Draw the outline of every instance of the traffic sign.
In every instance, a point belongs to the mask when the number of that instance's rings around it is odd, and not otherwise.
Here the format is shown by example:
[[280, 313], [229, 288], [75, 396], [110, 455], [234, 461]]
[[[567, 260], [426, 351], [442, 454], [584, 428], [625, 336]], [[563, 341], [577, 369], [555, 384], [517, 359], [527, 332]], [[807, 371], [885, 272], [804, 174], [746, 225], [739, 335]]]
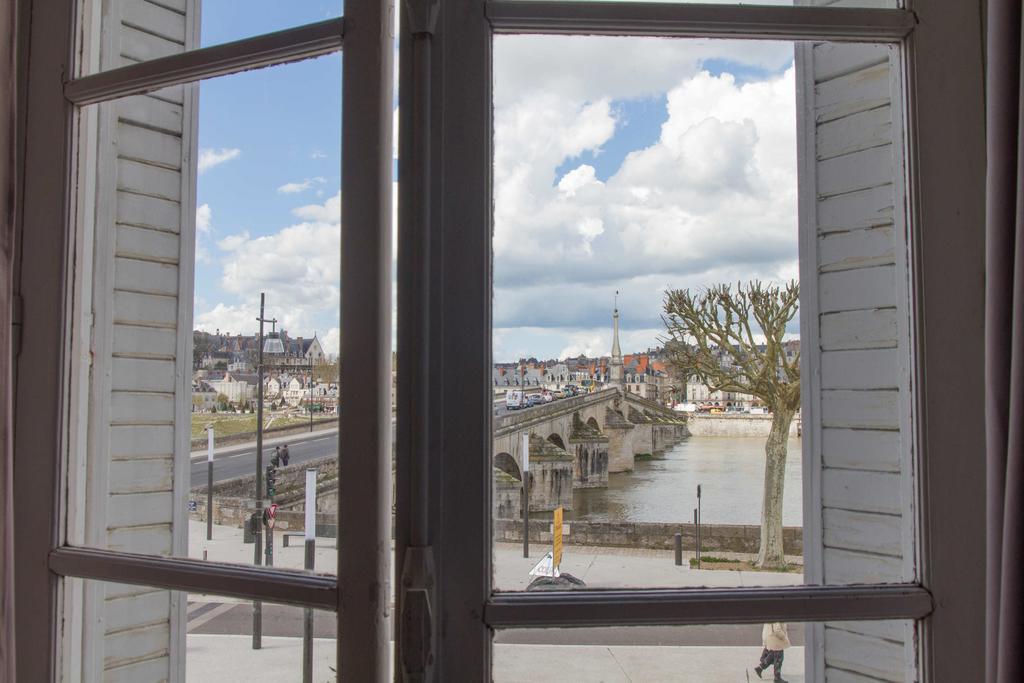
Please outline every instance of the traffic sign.
[[276, 513], [279, 505], [275, 503], [270, 504], [266, 510], [267, 516], [267, 526], [272, 529], [274, 526]]
[[560, 575], [558, 569], [554, 566], [552, 553], [548, 551], [545, 555], [529, 573], [530, 576], [537, 576], [556, 577]]

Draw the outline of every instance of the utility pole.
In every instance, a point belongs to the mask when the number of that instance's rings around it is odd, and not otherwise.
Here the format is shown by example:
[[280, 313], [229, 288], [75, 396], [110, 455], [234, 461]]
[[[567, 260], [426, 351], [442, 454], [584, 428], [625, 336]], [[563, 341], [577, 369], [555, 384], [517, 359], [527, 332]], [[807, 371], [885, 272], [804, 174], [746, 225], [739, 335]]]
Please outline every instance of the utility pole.
[[[263, 410], [264, 388], [263, 384], [264, 372], [263, 360], [264, 330], [264, 322], [277, 323], [276, 319], [265, 320], [265, 293], [260, 293], [260, 304], [258, 346], [258, 361], [257, 366], [258, 386], [256, 438], [256, 456], [255, 499], [256, 509], [254, 527], [254, 564], [258, 566], [262, 564], [262, 535], [263, 513], [263, 467], [262, 463], [263, 445]], [[253, 612], [252, 649], [260, 649], [262, 636], [262, 603], [254, 600]], [[268, 556], [272, 550], [268, 547]]]

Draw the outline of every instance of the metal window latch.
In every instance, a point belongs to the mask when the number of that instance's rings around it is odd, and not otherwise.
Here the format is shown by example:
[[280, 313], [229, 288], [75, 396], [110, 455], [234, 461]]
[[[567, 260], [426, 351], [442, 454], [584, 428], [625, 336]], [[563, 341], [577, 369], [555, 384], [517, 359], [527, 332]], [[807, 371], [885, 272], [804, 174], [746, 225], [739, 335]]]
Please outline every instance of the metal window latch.
[[435, 32], [440, 6], [440, 0], [405, 0], [406, 14], [408, 18], [411, 35], [428, 34], [432, 36]]
[[400, 643], [403, 680], [412, 683], [423, 683], [433, 680], [434, 648], [432, 607], [435, 585], [433, 554], [432, 546], [420, 547], [407, 547], [405, 554], [402, 576], [401, 624]]

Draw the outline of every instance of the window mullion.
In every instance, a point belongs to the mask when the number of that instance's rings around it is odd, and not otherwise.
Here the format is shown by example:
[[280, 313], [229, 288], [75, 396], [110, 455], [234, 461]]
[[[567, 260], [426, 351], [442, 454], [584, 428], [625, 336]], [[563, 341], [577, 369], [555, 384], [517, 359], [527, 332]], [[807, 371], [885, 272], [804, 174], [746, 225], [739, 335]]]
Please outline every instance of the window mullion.
[[65, 84], [64, 95], [71, 102], [80, 106], [131, 95], [136, 95], [171, 86], [248, 70], [292, 62], [338, 51], [342, 46], [344, 30], [344, 18], [338, 18], [219, 45], [187, 51], [71, 80]]
[[391, 374], [392, 190], [393, 6], [389, 0], [375, 0], [346, 5], [350, 23], [346, 39], [347, 55], [343, 62], [342, 134], [341, 327], [340, 407], [339, 444], [338, 576], [342, 577], [338, 597], [338, 670], [346, 680], [385, 681], [390, 670], [390, 646], [391, 482], [392, 387]]
[[931, 613], [933, 605], [930, 593], [919, 585], [887, 585], [883, 586], [805, 586], [763, 589], [684, 589], [624, 590], [535, 593], [503, 593], [494, 595], [485, 608], [485, 621], [490, 628], [504, 628], [663, 625], [690, 625], [736, 623], [758, 623], [772, 621], [799, 621], [919, 619]]
[[57, 575], [151, 586], [168, 589], [272, 602], [333, 611], [337, 609], [338, 578], [333, 576], [298, 573], [290, 570], [222, 564], [187, 558], [173, 558], [88, 548], [63, 547], [52, 551], [49, 556], [49, 569]]
[[912, 31], [916, 23], [915, 15], [909, 10], [835, 7], [711, 5], [679, 3], [587, 2], [544, 2], [540, 0], [491, 0], [485, 4], [486, 14], [496, 33], [536, 33], [638, 36], [882, 42], [899, 42]]

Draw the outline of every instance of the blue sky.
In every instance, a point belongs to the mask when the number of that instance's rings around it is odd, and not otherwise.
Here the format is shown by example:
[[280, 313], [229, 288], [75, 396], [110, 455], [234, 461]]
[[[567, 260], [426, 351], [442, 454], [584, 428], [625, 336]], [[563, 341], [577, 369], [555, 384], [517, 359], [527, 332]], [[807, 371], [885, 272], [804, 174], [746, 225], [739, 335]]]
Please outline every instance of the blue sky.
[[[199, 129], [200, 161], [212, 154], [227, 160], [200, 170], [197, 185], [200, 229], [208, 215], [209, 230], [200, 232], [196, 272], [196, 327], [251, 334], [259, 288], [267, 291], [269, 315], [289, 321], [290, 333], [308, 335], [337, 328], [337, 307], [307, 306], [300, 312], [295, 299], [316, 299], [316, 293], [284, 292], [281, 287], [305, 266], [302, 260], [269, 265], [254, 258], [251, 287], [244, 287], [238, 280], [246, 278], [245, 252], [236, 248], [246, 235], [251, 252], [259, 238], [279, 235], [282, 229], [304, 222], [292, 212], [304, 206], [321, 204], [338, 193], [340, 179], [341, 54], [334, 54], [311, 60], [204, 81], [200, 86]], [[284, 3], [263, 0], [245, 3], [209, 0], [203, 3], [202, 41], [205, 46], [341, 15], [339, 1]], [[226, 250], [220, 245], [224, 240], [236, 249]], [[291, 183], [296, 192], [279, 191]], [[210, 314], [220, 304], [221, 314]]]
[[[783, 280], [796, 275], [795, 120], [791, 45], [775, 43], [523, 36], [497, 39], [495, 45], [495, 360], [609, 353], [612, 296], [619, 290], [624, 351], [642, 350], [659, 343], [661, 296], [667, 287], [693, 287], [752, 278]], [[292, 335], [317, 333], [332, 347], [338, 343], [338, 287], [341, 55], [332, 56], [207, 81], [201, 84], [197, 223], [200, 227], [196, 268], [196, 327], [249, 334], [254, 330], [259, 291], [268, 292], [268, 315], [282, 319]], [[339, 2], [253, 2], [241, 13], [236, 2], [205, 0], [202, 41], [207, 45], [341, 14]]]

